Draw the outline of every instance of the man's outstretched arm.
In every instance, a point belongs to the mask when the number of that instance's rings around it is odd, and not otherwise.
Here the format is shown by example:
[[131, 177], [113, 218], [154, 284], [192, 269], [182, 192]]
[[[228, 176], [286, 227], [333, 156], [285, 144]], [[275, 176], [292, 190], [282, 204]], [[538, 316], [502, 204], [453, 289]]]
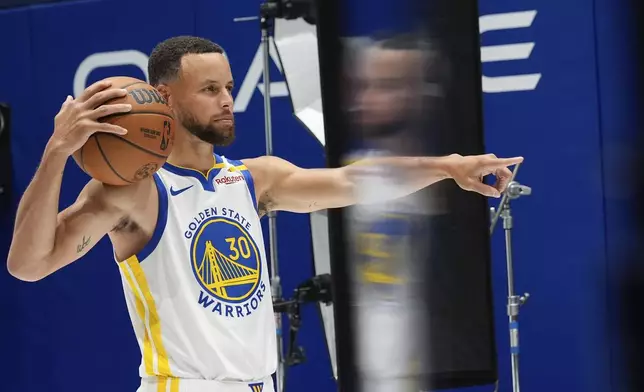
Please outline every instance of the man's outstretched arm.
[[[454, 154], [446, 157], [382, 157], [365, 159], [341, 168], [329, 169], [304, 169], [276, 157], [263, 157], [245, 160], [245, 164], [256, 179], [256, 188], [260, 213], [276, 210], [305, 213], [324, 209], [346, 207], [359, 202], [356, 181], [358, 172], [370, 166], [386, 166], [405, 174], [406, 178], [401, 180], [402, 184], [395, 194], [377, 195], [382, 200], [406, 196], [445, 179], [453, 179], [463, 190], [472, 191], [491, 197], [498, 197], [506, 188], [512, 173], [507, 167], [524, 161], [522, 157], [501, 159], [491, 154], [475, 156], [462, 156]], [[497, 178], [497, 183], [493, 186], [483, 184], [482, 177], [493, 173]]]

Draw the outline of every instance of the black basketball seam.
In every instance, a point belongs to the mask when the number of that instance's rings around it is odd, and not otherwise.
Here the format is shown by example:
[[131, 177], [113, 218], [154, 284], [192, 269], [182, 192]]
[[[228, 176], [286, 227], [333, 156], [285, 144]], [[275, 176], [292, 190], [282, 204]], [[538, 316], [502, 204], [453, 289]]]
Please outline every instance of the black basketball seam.
[[161, 158], [168, 158], [168, 156], [156, 153], [152, 151], [146, 149], [122, 137], [118, 135], [109, 133], [103, 133], [102, 135], [116, 138], [142, 151], [154, 156]]
[[[85, 144], [81, 147], [80, 152], [80, 166], [83, 171], [87, 174], [87, 172], [84, 166], [84, 148], [86, 144]], [[92, 136], [94, 136], [93, 134]]]
[[116, 171], [107, 158], [99, 142], [97, 137], [94, 137], [95, 140], [98, 148], [104, 160], [108, 166], [113, 172], [115, 174], [121, 179], [126, 182], [130, 183], [134, 183], [124, 178]]
[[120, 113], [116, 113], [106, 116], [100, 118], [101, 121], [105, 121], [107, 119], [115, 118], [123, 116], [125, 116], [133, 114], [154, 114], [164, 116], [174, 120], [174, 117], [168, 114], [160, 112], [152, 111], [129, 111], [131, 112]]
[[[121, 87], [114, 87], [116, 88], [125, 89], [134, 85], [140, 84], [144, 84], [149, 85], [145, 82], [141, 81], [137, 81], [123, 86]], [[101, 105], [99, 105], [99, 106], [111, 104], [114, 101], [116, 101], [123, 98], [124, 97], [116, 97], [105, 102]]]

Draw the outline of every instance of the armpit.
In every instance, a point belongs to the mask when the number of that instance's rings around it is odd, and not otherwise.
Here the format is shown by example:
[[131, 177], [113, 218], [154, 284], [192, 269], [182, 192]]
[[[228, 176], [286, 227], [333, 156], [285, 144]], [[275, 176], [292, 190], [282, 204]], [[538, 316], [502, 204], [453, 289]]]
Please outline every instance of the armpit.
[[268, 212], [272, 211], [275, 206], [273, 201], [272, 199], [272, 195], [268, 192], [264, 192], [261, 196], [258, 202], [258, 210], [260, 217], [267, 214]]
[[120, 219], [117, 224], [113, 227], [111, 231], [114, 232], [125, 232], [129, 233], [134, 232], [139, 228], [137, 224], [132, 220], [128, 217], [127, 216]]

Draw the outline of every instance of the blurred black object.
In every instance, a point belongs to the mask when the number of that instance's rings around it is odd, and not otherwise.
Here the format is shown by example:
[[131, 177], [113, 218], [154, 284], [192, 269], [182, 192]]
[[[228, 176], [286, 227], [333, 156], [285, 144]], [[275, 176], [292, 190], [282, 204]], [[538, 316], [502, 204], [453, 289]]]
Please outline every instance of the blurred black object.
[[[617, 309], [619, 324], [618, 334], [619, 344], [618, 352], [622, 353], [621, 361], [623, 365], [627, 392], [639, 392], [644, 391], [644, 359], [642, 355], [644, 351], [644, 319], [641, 315], [641, 310], [644, 306], [644, 238], [644, 162], [644, 113], [640, 110], [636, 110], [637, 115], [636, 122], [637, 127], [633, 141], [639, 154], [634, 160], [627, 165], [629, 183], [622, 185], [631, 187], [630, 197], [627, 203], [625, 212], [631, 219], [629, 231], [630, 238], [637, 239], [632, 245], [626, 260], [626, 265], [619, 277], [617, 284]], [[636, 96], [634, 107], [641, 108], [644, 103], [644, 76], [642, 72], [644, 62], [644, 6], [640, 0], [630, 0], [626, 7], [632, 19], [629, 24], [633, 29], [627, 32], [628, 36], [628, 46], [635, 55], [636, 62], [635, 71], [632, 76], [634, 89]], [[608, 325], [613, 324], [613, 314], [609, 313]]]
[[[498, 369], [494, 325], [488, 207], [487, 200], [479, 195], [461, 191], [455, 183], [447, 181], [428, 189], [433, 199], [445, 200], [448, 213], [437, 215], [429, 220], [432, 248], [427, 261], [427, 310], [429, 315], [428, 336], [430, 372], [427, 376], [428, 389], [447, 389], [492, 384], [497, 380]], [[431, 102], [429, 106], [437, 109], [426, 118], [426, 129], [432, 129], [429, 151], [438, 156], [456, 152], [462, 155], [472, 155], [485, 153], [482, 95], [480, 81], [480, 39], [478, 27], [478, 1], [463, 1], [435, 0], [422, 3], [425, 8], [427, 36], [439, 49], [444, 60], [448, 65], [448, 73], [435, 81], [443, 86], [444, 96], [442, 102]], [[468, 247], [461, 246], [463, 237], [469, 239]]]
[[[343, 61], [342, 57], [343, 51], [342, 39], [345, 14], [341, 11], [342, 0], [326, 0], [317, 2], [317, 11], [318, 19], [317, 28], [322, 106], [324, 115], [325, 147], [328, 168], [342, 167], [348, 140], [346, 136], [349, 125], [344, 112], [345, 96], [343, 91], [346, 87], [343, 83]], [[352, 293], [348, 263], [348, 247], [346, 241], [345, 215], [342, 209], [329, 209], [328, 217], [330, 255], [334, 304], [334, 320], [337, 363], [338, 392], [357, 391], [356, 375], [354, 370], [355, 358], [353, 339], [354, 326], [352, 320], [350, 306]]]
[[72, 0], [0, 0], [0, 9], [8, 8], [21, 7], [45, 3], [63, 2]]
[[12, 164], [10, 142], [11, 120], [11, 108], [6, 104], [0, 102], [0, 211], [3, 215], [8, 213], [11, 204], [12, 176]]
[[[633, 197], [636, 201], [628, 207], [634, 219], [631, 223], [632, 237], [641, 239], [634, 245], [627, 256], [626, 265], [619, 277], [617, 284], [617, 310], [619, 323], [618, 334], [619, 338], [618, 342], [619, 346], [618, 351], [623, 354], [624, 372], [627, 391], [632, 392], [639, 392], [644, 391], [644, 358], [642, 354], [644, 350], [644, 318], [641, 314], [641, 310], [644, 306], [644, 245], [641, 240], [644, 236], [644, 176], [641, 171], [644, 166], [644, 158], [640, 155], [631, 169], [635, 183], [635, 193]], [[613, 314], [609, 313], [608, 325], [614, 324]], [[641, 137], [638, 143], [639, 148], [644, 147]]]
[[308, 23], [315, 26], [317, 19], [317, 12], [315, 0], [269, 0], [260, 5], [260, 13], [262, 17], [269, 18], [273, 18], [290, 20], [302, 18]]

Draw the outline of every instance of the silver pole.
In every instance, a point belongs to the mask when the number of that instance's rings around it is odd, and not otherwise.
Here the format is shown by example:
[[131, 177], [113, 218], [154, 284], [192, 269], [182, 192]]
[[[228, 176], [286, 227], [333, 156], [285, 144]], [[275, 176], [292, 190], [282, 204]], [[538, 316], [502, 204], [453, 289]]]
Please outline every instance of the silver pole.
[[522, 297], [515, 294], [514, 280], [513, 259], [512, 240], [513, 218], [511, 212], [510, 201], [526, 195], [531, 195], [531, 188], [522, 185], [515, 181], [520, 164], [517, 164], [515, 168], [510, 182], [500, 202], [498, 209], [491, 207], [491, 216], [490, 233], [491, 235], [500, 216], [502, 219], [505, 236], [506, 261], [508, 285], [508, 291], [507, 314], [509, 319], [509, 323], [512, 381], [513, 392], [520, 392], [519, 371], [519, 326], [518, 319], [520, 307], [524, 304], [529, 297], [527, 292]]
[[[264, 93], [265, 139], [266, 137], [266, 156], [273, 156], [272, 132], [271, 111], [270, 82], [270, 41], [268, 21], [266, 17], [261, 17], [261, 40], [263, 52], [263, 71]], [[277, 239], [276, 214], [273, 210], [267, 213], [269, 221], [269, 236], [270, 258], [271, 280], [271, 293], [274, 301], [281, 299], [281, 284], [279, 275]], [[282, 325], [282, 316], [279, 312], [275, 314], [277, 341], [277, 346], [278, 366], [276, 374], [276, 388], [278, 392], [284, 392], [284, 364]]]
[[[494, 230], [496, 224], [503, 208], [509, 201], [508, 199], [509, 195], [508, 191], [504, 192], [501, 200], [499, 204], [499, 208], [495, 211], [495, 210], [492, 206], [491, 211], [491, 217], [490, 234], [492, 234]], [[512, 176], [510, 180], [510, 185], [514, 182], [519, 170], [521, 163], [517, 163], [512, 173]], [[509, 190], [509, 184], [508, 187]]]

